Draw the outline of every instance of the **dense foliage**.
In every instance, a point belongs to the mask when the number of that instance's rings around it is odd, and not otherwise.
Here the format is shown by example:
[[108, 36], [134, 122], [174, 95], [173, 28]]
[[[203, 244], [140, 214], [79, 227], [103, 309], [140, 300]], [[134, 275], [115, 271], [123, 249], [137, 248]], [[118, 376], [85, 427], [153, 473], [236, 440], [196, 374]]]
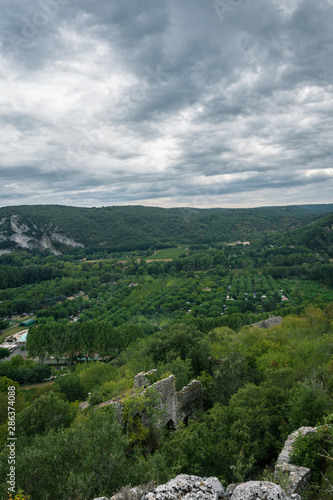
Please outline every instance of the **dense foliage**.
[[[123, 252], [108, 252], [100, 250], [56, 256], [31, 252], [0, 255], [0, 320], [4, 338], [20, 330], [21, 314], [36, 320], [28, 332], [27, 351], [34, 360], [25, 360], [18, 354], [0, 362], [0, 437], [3, 447], [0, 453], [0, 497], [5, 499], [8, 450], [5, 445], [8, 430], [6, 404], [8, 386], [16, 386], [17, 455], [16, 465], [17, 489], [31, 495], [31, 500], [64, 499], [84, 499], [111, 495], [123, 486], [155, 481], [161, 483], [182, 472], [204, 476], [217, 476], [225, 483], [263, 476], [265, 468], [273, 464], [288, 434], [301, 426], [323, 424], [323, 432], [296, 447], [294, 461], [315, 468], [313, 498], [326, 499], [324, 491], [333, 475], [328, 459], [319, 455], [332, 456], [332, 438], [325, 433], [333, 411], [333, 292], [331, 218], [327, 217], [305, 228], [281, 234], [258, 235], [248, 245], [217, 242], [188, 244], [165, 250], [160, 259], [154, 248]], [[204, 394], [204, 412], [174, 432], [158, 425], [160, 415], [156, 394], [133, 391], [133, 378], [136, 373], [157, 369], [153, 382], [174, 373], [178, 390], [195, 378], [202, 382]], [[99, 404], [120, 395], [124, 404], [123, 426], [110, 407], [96, 408]], [[267, 318], [271, 314], [282, 316], [284, 321], [270, 330], [249, 326]], [[85, 410], [78, 409], [79, 402], [89, 399], [90, 407]], [[35, 383], [49, 378], [52, 373], [56, 379], [41, 386]], [[125, 218], [127, 207], [116, 207]], [[268, 211], [265, 223], [273, 224]], [[301, 215], [295, 208], [288, 216]], [[35, 206], [34, 217], [43, 214]], [[54, 207], [51, 219], [62, 207]], [[303, 207], [302, 217], [310, 209]], [[27, 382], [35, 386], [23, 388]], [[144, 410], [145, 419], [138, 417]]]
[[[302, 425], [315, 425], [333, 411], [333, 397], [332, 370], [333, 348], [332, 305], [323, 311], [312, 306], [299, 316], [287, 316], [281, 325], [271, 330], [243, 327], [238, 333], [226, 327], [216, 328], [204, 335], [192, 325], [176, 323], [165, 332], [156, 332], [147, 338], [136, 340], [109, 364], [99, 363], [86, 363], [77, 366], [74, 373], [60, 378], [44, 394], [29, 396], [31, 389], [23, 393], [26, 400], [25, 407], [18, 415], [18, 422], [20, 454], [17, 460], [18, 485], [35, 498], [46, 499], [56, 491], [58, 498], [67, 498], [71, 494], [79, 498], [88, 498], [99, 495], [110, 495], [122, 485], [152, 480], [163, 481], [181, 472], [205, 476], [216, 475], [225, 483], [254, 476], [277, 456], [288, 434]], [[123, 431], [111, 409], [107, 412], [92, 409], [80, 414], [65, 401], [73, 401], [73, 390], [82, 390], [84, 395], [90, 392], [90, 404], [96, 404], [127, 391], [133, 383], [135, 373], [157, 367], [157, 379], [174, 373], [183, 386], [194, 377], [201, 379], [205, 390], [205, 413], [174, 433], [151, 426], [149, 431], [133, 420]], [[56, 456], [53, 479], [48, 479], [48, 466]], [[6, 468], [6, 450], [0, 457], [0, 469], [2, 475]], [[130, 407], [136, 406], [133, 415], [137, 413], [139, 403], [133, 400]], [[102, 472], [93, 478], [92, 473], [100, 468]], [[127, 467], [117, 467], [126, 461]], [[37, 476], [35, 464], [39, 464]]]

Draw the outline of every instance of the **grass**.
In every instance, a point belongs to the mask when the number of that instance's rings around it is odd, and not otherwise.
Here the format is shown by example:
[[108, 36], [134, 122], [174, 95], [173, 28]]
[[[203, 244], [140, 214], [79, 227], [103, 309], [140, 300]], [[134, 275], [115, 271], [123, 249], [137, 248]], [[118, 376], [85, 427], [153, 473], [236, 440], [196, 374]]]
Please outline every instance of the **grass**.
[[147, 255], [147, 259], [153, 259], [151, 260], [162, 259], [175, 259], [180, 257], [178, 256], [182, 254], [186, 254], [189, 252], [183, 247], [178, 247], [176, 248], [169, 248], [158, 250], [154, 255], [148, 256]]
[[25, 316], [17, 316], [9, 320], [10, 327], [4, 330], [5, 331], [7, 331], [9, 328], [17, 326], [20, 323], [24, 321], [26, 321], [30, 319], [35, 319], [35, 316], [27, 315], [23, 315]]
[[14, 317], [8, 320], [13, 327], [16, 324], [21, 323], [19, 322], [25, 321], [31, 318], [31, 316], [30, 315], [26, 315], [22, 316], [19, 315]]
[[14, 321], [16, 321], [20, 322], [25, 321], [29, 319], [30, 319], [34, 318], [30, 315], [25, 315], [23, 316], [16, 316], [14, 319]]

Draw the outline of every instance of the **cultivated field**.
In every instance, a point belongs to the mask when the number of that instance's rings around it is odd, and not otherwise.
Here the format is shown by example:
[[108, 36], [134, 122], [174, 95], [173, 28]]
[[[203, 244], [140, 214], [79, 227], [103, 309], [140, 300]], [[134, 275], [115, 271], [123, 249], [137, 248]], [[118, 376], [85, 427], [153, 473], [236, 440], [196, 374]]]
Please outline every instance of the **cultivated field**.
[[165, 259], [170, 260], [174, 259], [179, 258], [180, 255], [185, 254], [187, 255], [188, 251], [188, 249], [184, 247], [169, 248], [163, 249], [157, 251], [152, 255], [147, 257], [147, 262], [151, 261], [152, 260], [160, 260]]

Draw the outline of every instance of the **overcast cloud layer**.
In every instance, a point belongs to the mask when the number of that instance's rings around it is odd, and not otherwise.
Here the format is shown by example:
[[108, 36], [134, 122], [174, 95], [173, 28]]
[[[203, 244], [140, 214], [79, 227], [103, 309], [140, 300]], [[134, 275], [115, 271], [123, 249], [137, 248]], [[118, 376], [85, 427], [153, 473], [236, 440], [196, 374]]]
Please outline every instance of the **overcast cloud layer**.
[[133, 204], [162, 206], [237, 207], [332, 202], [333, 182], [332, 148], [333, 124], [333, 0], [98, 0], [1, 0], [0, 91], [1, 130], [0, 139], [0, 205], [51, 203], [82, 206]]

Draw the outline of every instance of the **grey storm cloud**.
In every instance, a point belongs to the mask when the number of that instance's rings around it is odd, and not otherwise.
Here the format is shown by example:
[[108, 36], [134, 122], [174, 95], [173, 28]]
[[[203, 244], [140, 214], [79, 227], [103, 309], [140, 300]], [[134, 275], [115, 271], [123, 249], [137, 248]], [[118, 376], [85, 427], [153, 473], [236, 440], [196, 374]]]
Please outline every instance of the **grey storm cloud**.
[[87, 0], [3, 0], [0, 24], [0, 199], [1, 205], [52, 203], [94, 206], [109, 204], [139, 204], [166, 206], [250, 206], [332, 202], [333, 174], [331, 138], [333, 134], [333, 0], [144, 0], [102, 0], [98, 2]]

